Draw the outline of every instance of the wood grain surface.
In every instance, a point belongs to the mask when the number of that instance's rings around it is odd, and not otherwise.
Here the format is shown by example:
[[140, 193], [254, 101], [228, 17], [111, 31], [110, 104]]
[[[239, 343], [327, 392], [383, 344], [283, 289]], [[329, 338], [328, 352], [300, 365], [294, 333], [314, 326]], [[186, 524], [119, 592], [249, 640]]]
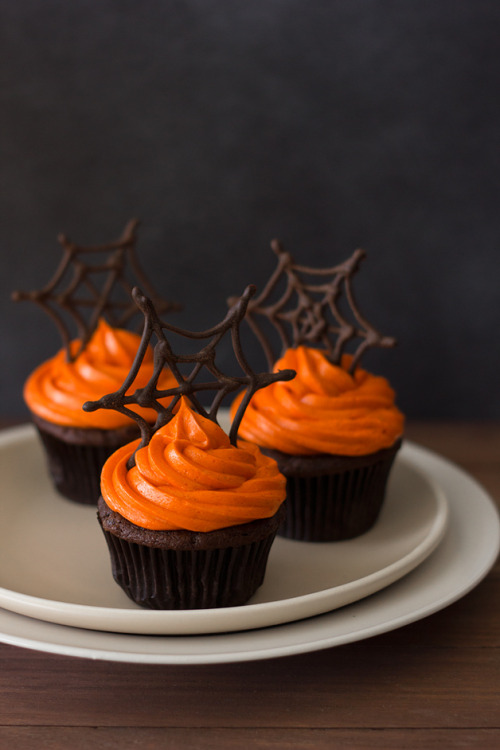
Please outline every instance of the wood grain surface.
[[[371, 748], [430, 748], [498, 748], [500, 744], [500, 567], [498, 561], [491, 572], [472, 592], [442, 611], [406, 627], [363, 641], [310, 654], [246, 663], [197, 666], [155, 666], [97, 661], [53, 655], [0, 644], [0, 748], [155, 748]], [[410, 424], [407, 437], [453, 460], [479, 480], [500, 506], [500, 424], [439, 424]]]

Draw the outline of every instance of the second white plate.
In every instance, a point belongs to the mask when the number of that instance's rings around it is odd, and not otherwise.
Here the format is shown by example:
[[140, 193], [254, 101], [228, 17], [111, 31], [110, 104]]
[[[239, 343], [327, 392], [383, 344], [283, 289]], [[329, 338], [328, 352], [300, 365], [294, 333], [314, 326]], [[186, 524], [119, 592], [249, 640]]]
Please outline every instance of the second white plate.
[[441, 489], [420, 471], [404, 448], [395, 464], [382, 514], [374, 528], [359, 538], [339, 543], [309, 544], [277, 538], [272, 548], [264, 584], [248, 604], [240, 607], [204, 610], [158, 611], [143, 610], [131, 602], [112, 579], [107, 549], [96, 519], [95, 509], [66, 501], [55, 494], [46, 475], [43, 454], [34, 430], [29, 425], [4, 432], [0, 435], [0, 475], [2, 479], [2, 524], [0, 528], [0, 606], [14, 612], [61, 625], [105, 631], [147, 635], [206, 634], [255, 629], [294, 621], [327, 612], [359, 600], [391, 584], [418, 566], [437, 546], [445, 533], [448, 516], [448, 504]]

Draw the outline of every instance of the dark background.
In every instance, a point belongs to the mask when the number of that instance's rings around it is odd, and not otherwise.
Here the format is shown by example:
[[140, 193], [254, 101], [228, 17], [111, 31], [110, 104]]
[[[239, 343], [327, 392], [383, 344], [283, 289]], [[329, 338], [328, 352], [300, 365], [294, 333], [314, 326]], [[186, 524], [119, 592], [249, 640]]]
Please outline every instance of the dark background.
[[410, 418], [500, 419], [498, 333], [500, 329], [499, 250], [500, 3], [495, 0], [318, 1], [314, 0], [146, 0], [137, 3], [124, 0], [3, 0], [0, 11], [1, 95], [1, 335], [0, 415], [25, 415], [20, 388], [31, 369], [61, 345], [52, 323], [33, 305], [11, 303], [11, 290], [40, 288], [49, 280], [61, 254], [55, 237], [62, 230], [81, 245], [115, 239], [131, 216], [141, 217], [140, 260], [161, 292], [185, 305], [176, 323], [199, 330], [215, 323], [225, 312], [225, 299], [253, 282], [260, 288], [275, 265], [268, 241], [279, 236], [300, 263], [334, 266], [360, 245], [369, 253], [355, 286], [363, 311], [384, 333], [398, 337], [398, 349], [370, 353], [364, 365], [389, 377], [398, 392], [400, 405]]

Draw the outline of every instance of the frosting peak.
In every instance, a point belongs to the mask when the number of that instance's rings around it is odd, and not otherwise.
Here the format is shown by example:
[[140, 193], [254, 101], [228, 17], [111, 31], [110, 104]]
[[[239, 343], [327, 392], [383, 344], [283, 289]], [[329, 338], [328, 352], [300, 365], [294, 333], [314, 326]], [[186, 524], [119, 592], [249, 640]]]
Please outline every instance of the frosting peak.
[[207, 450], [223, 447], [230, 447], [229, 437], [212, 421], [193, 411], [188, 405], [185, 399], [181, 398], [176, 416], [167, 423], [162, 429], [162, 437], [171, 441], [183, 440], [188, 441], [194, 445]]
[[279, 473], [275, 461], [264, 456], [255, 445], [243, 443], [233, 447], [228, 437], [216, 423], [192, 411], [185, 400], [181, 399], [179, 410], [167, 424], [154, 433], [148, 445], [136, 451], [134, 468], [127, 469], [127, 463], [139, 441], [128, 444], [114, 453], [107, 461], [102, 471], [101, 484], [102, 495], [108, 506], [136, 525], [152, 530], [168, 530], [183, 529], [204, 532], [274, 516], [285, 497], [285, 478]]
[[[348, 371], [350, 356], [344, 355], [341, 366], [332, 364], [322, 351], [304, 346], [288, 349], [282, 358], [276, 362], [274, 370], [288, 368], [296, 370], [297, 376], [289, 382], [277, 382], [254, 394], [244, 414], [239, 431], [242, 437], [263, 447], [294, 455], [328, 454], [352, 456], [366, 455], [391, 446], [403, 432], [404, 417], [394, 404], [395, 393], [385, 378], [373, 375], [358, 367], [352, 375]], [[232, 405], [236, 409], [239, 398]]]
[[[102, 318], [86, 347], [74, 361], [68, 362], [65, 349], [61, 349], [56, 355], [36, 368], [25, 383], [24, 396], [30, 409], [40, 417], [56, 424], [81, 428], [115, 429], [132, 423], [127, 416], [115, 411], [102, 410], [91, 413], [82, 411], [83, 402], [99, 399], [104, 394], [118, 390], [129, 373], [140, 343], [140, 336], [129, 331], [112, 327]], [[144, 359], [144, 366], [134, 384], [134, 389], [145, 385], [152, 375], [154, 366], [152, 351], [148, 351]], [[176, 387], [177, 382], [170, 372], [164, 371], [160, 380], [160, 388]], [[156, 411], [136, 409], [150, 421], [156, 421]], [[76, 351], [81, 343], [78, 339], [71, 342], [71, 350]]]

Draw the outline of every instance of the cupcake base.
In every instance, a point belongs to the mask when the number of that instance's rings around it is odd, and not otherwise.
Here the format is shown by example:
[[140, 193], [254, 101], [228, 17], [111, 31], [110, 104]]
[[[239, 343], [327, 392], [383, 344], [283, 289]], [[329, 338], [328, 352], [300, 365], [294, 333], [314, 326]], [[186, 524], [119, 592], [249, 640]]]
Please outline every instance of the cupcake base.
[[391, 447], [366, 456], [358, 457], [320, 455], [316, 456], [294, 456], [263, 448], [263, 452], [277, 461], [280, 470], [287, 478], [286, 518], [278, 531], [279, 535], [293, 539], [312, 542], [325, 542], [345, 540], [364, 534], [375, 524], [383, 505], [388, 477], [396, 454], [402, 444], [400, 439]]
[[103, 464], [112, 453], [123, 445], [139, 437], [139, 431], [135, 423], [123, 428], [110, 430], [71, 428], [51, 423], [33, 414], [32, 419], [37, 429], [44, 447], [47, 461], [48, 470], [57, 491], [66, 498], [82, 504], [95, 505], [100, 495], [100, 476]]
[[210, 532], [174, 531], [153, 531], [140, 528], [109, 508], [102, 497], [98, 500], [98, 518], [109, 549], [113, 577], [129, 597], [140, 606], [151, 609], [195, 609], [236, 606], [247, 602], [263, 582], [270, 549], [284, 514], [283, 505], [273, 517]]

